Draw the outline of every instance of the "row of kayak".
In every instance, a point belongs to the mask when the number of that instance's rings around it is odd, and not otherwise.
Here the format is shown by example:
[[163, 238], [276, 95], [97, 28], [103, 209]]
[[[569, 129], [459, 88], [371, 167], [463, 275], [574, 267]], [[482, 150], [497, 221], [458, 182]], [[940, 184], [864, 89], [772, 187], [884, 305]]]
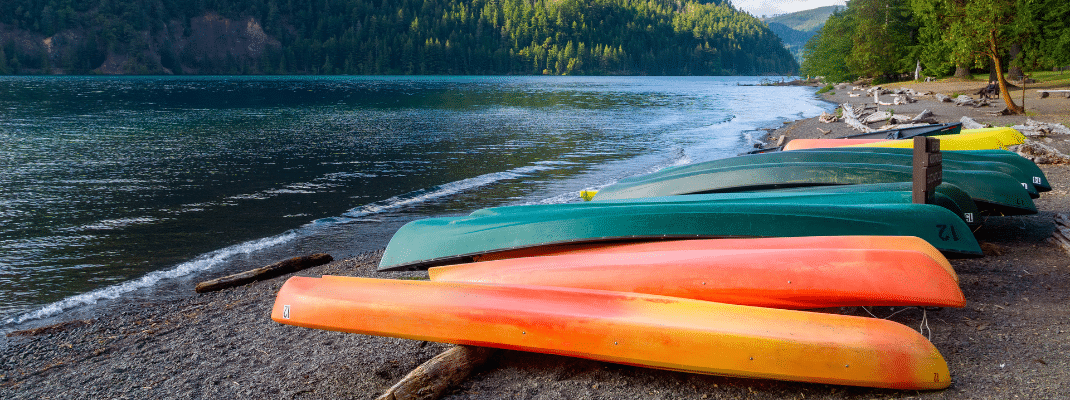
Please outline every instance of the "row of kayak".
[[417, 220], [402, 227], [392, 238], [379, 264], [380, 271], [429, 269], [429, 282], [346, 277], [292, 278], [281, 288], [271, 316], [277, 322], [311, 328], [566, 355], [647, 367], [723, 375], [902, 389], [939, 389], [951, 384], [946, 362], [933, 345], [916, 331], [891, 321], [798, 310], [846, 306], [907, 306], [962, 307], [965, 301], [947, 256], [981, 256], [972, 228], [985, 216], [1036, 213], [1032, 199], [1052, 187], [1034, 163], [1004, 149], [943, 152], [943, 180], [929, 204], [912, 203], [910, 150], [891, 147], [854, 147], [762, 153], [667, 169], [648, 175], [625, 179], [598, 192], [592, 202], [487, 208], [466, 216]]

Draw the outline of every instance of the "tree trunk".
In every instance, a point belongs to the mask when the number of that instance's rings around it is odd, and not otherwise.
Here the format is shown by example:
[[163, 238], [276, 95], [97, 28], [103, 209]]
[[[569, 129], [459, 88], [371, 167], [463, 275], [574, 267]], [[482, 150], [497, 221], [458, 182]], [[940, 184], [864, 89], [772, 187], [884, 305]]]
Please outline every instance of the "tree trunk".
[[1012, 43], [1008, 51], [1008, 60], [1010, 65], [1008, 71], [1008, 78], [1012, 80], [1021, 80], [1024, 78], [1024, 74], [1020, 66], [1014, 65], [1013, 64], [1019, 57], [1022, 50], [1022, 47], [1020, 43]]
[[968, 68], [961, 66], [956, 66], [956, 71], [955, 69], [954, 77], [958, 78], [969, 79], [970, 77], [970, 72]]
[[1006, 80], [1002, 70], [1002, 66], [999, 59], [999, 55], [997, 43], [996, 30], [990, 30], [988, 48], [988, 54], [994, 65], [997, 76], [998, 85], [1000, 89], [1000, 94], [1007, 106], [1007, 111], [1013, 114], [1024, 114], [1025, 110], [1014, 102], [1009, 93]]

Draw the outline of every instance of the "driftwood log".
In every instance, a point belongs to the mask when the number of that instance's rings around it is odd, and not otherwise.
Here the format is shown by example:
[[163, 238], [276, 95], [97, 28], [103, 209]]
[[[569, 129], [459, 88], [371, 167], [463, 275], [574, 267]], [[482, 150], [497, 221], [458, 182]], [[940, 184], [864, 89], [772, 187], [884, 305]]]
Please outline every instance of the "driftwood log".
[[1037, 164], [1070, 164], [1070, 156], [1064, 154], [1055, 148], [1033, 140], [1027, 140], [1024, 144], [1018, 145], [1015, 151], [1020, 155], [1032, 161]]
[[1065, 214], [1060, 213], [1055, 215], [1055, 221], [1056, 229], [1053, 233], [1051, 240], [1062, 249], [1068, 253], [1070, 253], [1070, 218]]
[[841, 107], [843, 111], [841, 116], [846, 124], [859, 131], [868, 133], [873, 131], [872, 129], [860, 122], [858, 118], [857, 111], [848, 103], [844, 103]]
[[325, 264], [334, 260], [330, 255], [321, 253], [307, 256], [296, 257], [259, 268], [199, 283], [194, 290], [198, 293], [204, 293], [247, 284], [255, 281], [273, 278], [282, 275]]
[[413, 370], [385, 392], [376, 400], [431, 400], [438, 399], [450, 387], [458, 384], [465, 380], [471, 373], [475, 369], [484, 363], [494, 353], [495, 349], [483, 347], [457, 345], [441, 353]]

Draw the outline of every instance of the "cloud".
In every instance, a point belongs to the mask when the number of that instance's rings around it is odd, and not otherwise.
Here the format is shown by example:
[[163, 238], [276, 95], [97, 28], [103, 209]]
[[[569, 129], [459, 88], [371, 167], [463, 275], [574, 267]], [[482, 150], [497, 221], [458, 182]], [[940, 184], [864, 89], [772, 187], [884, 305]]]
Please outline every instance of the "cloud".
[[843, 0], [733, 0], [732, 3], [735, 8], [749, 13], [757, 17], [768, 16], [789, 13], [834, 5], [844, 6], [847, 2]]

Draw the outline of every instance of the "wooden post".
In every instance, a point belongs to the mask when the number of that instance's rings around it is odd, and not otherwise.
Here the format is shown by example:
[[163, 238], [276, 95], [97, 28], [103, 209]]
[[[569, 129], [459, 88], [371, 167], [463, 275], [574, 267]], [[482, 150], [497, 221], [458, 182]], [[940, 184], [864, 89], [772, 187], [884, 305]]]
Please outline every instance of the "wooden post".
[[913, 203], [922, 204], [932, 204], [935, 190], [942, 180], [942, 156], [939, 151], [939, 140], [931, 137], [918, 136], [914, 138], [913, 165], [912, 198]]

